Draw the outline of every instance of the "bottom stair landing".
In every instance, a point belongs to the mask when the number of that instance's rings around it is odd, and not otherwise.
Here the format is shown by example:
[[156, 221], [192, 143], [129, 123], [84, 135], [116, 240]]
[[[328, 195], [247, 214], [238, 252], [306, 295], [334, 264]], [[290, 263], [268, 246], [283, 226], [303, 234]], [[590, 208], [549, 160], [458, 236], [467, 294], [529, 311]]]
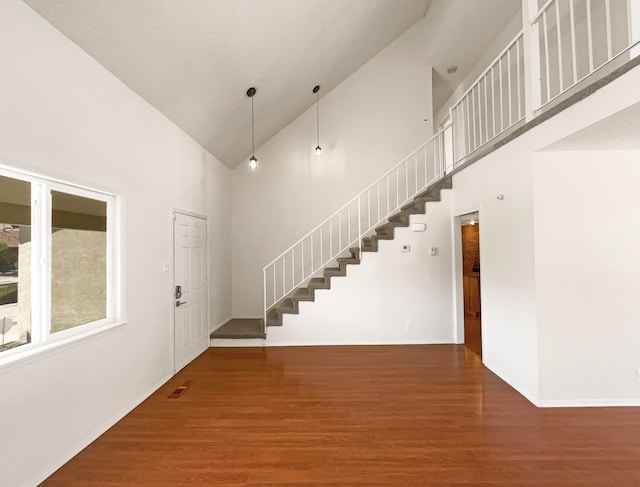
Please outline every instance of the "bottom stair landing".
[[266, 338], [262, 319], [257, 318], [255, 319], [232, 319], [219, 328], [214, 331], [210, 334], [210, 339], [253, 339], [258, 338], [262, 339]]

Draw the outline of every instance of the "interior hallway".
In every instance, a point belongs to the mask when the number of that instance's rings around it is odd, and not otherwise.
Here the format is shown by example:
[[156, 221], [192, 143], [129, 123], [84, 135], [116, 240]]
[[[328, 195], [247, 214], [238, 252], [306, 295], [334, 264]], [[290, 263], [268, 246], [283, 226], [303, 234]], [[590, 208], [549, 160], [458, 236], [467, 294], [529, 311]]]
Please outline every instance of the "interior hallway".
[[[481, 365], [479, 357], [461, 345], [422, 345], [412, 346], [237, 348], [210, 348], [101, 437], [44, 482], [43, 486], [96, 485], [156, 486], [175, 485], [254, 486], [315, 486], [534, 485], [640, 485], [640, 419], [635, 408], [586, 408], [538, 409]], [[167, 396], [187, 379], [195, 381], [180, 398], [168, 400]]]

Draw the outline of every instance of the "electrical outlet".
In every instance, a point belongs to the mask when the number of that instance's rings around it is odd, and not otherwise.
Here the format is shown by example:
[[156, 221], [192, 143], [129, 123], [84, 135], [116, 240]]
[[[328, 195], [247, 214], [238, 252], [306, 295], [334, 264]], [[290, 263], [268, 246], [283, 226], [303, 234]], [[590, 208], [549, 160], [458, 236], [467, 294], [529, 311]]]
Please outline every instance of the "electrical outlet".
[[404, 253], [410, 253], [411, 250], [410, 245], [406, 244], [403, 244], [401, 247], [401, 252]]
[[405, 330], [407, 331], [411, 331], [412, 329], [412, 323], [408, 321], [406, 322], [405, 323]]

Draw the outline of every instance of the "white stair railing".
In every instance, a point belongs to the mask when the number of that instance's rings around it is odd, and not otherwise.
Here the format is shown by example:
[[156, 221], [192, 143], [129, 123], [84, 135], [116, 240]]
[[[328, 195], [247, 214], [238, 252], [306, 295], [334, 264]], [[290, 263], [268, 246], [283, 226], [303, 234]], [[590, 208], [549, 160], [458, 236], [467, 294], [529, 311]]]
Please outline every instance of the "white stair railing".
[[619, 59], [623, 63], [638, 55], [637, 49], [640, 39], [640, 1], [634, 0], [548, 0], [531, 20], [532, 41], [538, 54], [535, 59], [540, 77], [538, 89], [539, 109], [554, 101], [571, 88], [602, 68]]
[[446, 127], [406, 157], [399, 163], [282, 253], [263, 268], [264, 302], [264, 320], [266, 325], [268, 310], [305, 282], [319, 275], [323, 269], [354, 246], [360, 248], [362, 239], [373, 231], [376, 227], [436, 181], [440, 180], [445, 174], [445, 163], [446, 157], [443, 135]]
[[457, 163], [523, 120], [525, 116], [525, 107], [523, 34], [522, 30], [507, 46], [450, 109], [450, 118], [453, 127], [454, 157]]

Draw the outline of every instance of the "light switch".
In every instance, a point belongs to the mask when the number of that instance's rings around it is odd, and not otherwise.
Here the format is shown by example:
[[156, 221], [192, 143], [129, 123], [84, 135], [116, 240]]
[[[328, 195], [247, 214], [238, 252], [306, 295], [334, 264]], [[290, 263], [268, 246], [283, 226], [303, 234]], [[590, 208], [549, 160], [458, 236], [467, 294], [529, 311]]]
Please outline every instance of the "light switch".
[[403, 253], [409, 253], [410, 251], [410, 245], [406, 244], [404, 244], [403, 246], [402, 244], [401, 251]]
[[436, 247], [431, 247], [430, 250], [430, 255], [433, 256], [437, 256], [438, 254], [438, 248]]
[[170, 272], [171, 270], [171, 265], [170, 261], [166, 261], [166, 260], [162, 262], [162, 271], [165, 272]]

